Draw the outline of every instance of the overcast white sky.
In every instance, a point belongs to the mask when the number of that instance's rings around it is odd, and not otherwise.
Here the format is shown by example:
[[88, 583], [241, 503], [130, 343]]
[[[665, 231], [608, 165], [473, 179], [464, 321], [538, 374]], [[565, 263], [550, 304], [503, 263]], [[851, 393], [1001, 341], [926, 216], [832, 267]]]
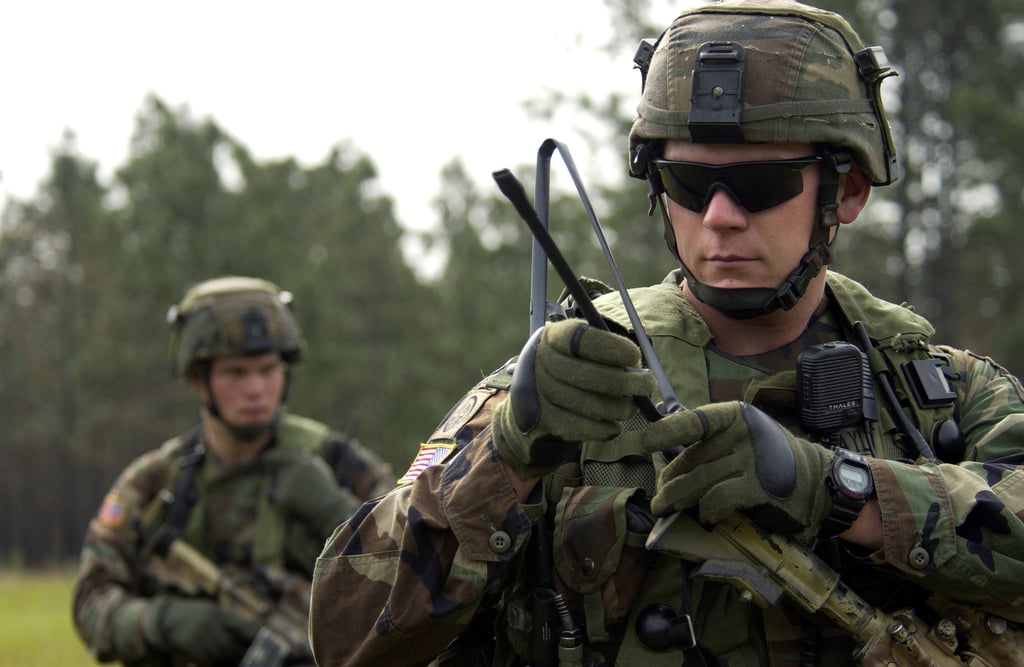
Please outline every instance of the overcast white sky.
[[[554, 89], [639, 90], [639, 77], [626, 58], [613, 62], [598, 50], [611, 33], [606, 10], [597, 0], [524, 0], [502, 3], [474, 0], [351, 2], [344, 0], [294, 0], [288, 3], [259, 0], [181, 0], [159, 3], [142, 0], [34, 0], [4, 3], [0, 11], [0, 58], [5, 102], [0, 117], [0, 206], [10, 197], [30, 198], [48, 170], [51, 154], [66, 128], [75, 132], [79, 154], [99, 163], [102, 179], [125, 161], [135, 118], [149, 92], [176, 108], [186, 106], [195, 118], [211, 117], [259, 158], [294, 156], [307, 165], [324, 160], [331, 146], [349, 139], [378, 165], [383, 189], [397, 200], [400, 220], [415, 227], [432, 215], [427, 202], [438, 191], [438, 169], [459, 154], [478, 183], [489, 183], [491, 171], [533, 161], [538, 146], [549, 135], [567, 143], [579, 165], [587, 159], [582, 144], [573, 141], [571, 117], [544, 125], [530, 122], [520, 103]], [[685, 2], [675, 2], [663, 18], [666, 25]]]

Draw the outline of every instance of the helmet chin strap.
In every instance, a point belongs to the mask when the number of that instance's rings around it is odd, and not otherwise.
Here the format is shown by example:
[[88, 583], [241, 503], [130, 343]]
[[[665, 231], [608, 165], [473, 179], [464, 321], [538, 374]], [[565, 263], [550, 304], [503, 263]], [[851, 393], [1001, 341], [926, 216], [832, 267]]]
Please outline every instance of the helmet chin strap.
[[260, 424], [248, 426], [241, 426], [230, 423], [220, 415], [215, 406], [211, 403], [207, 407], [215, 418], [219, 421], [238, 439], [244, 441], [254, 441], [259, 439], [267, 433], [275, 429], [280, 419], [281, 413], [279, 408], [270, 421]]
[[666, 245], [679, 261], [690, 290], [697, 299], [733, 319], [749, 319], [768, 314], [780, 309], [790, 310], [805, 293], [808, 285], [833, 258], [832, 244], [839, 224], [836, 213], [838, 206], [838, 175], [849, 171], [852, 164], [848, 153], [825, 150], [821, 178], [818, 190], [818, 218], [809, 240], [809, 248], [794, 269], [777, 288], [718, 288], [701, 283], [679, 256], [675, 236], [667, 210], [660, 182], [656, 177], [648, 176], [652, 214], [655, 201], [662, 212]]

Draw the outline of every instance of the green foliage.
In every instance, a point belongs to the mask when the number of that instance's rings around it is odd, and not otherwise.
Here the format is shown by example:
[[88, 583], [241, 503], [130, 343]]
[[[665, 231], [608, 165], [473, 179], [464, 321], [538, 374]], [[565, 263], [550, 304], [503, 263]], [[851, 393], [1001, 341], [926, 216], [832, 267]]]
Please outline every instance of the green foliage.
[[94, 166], [66, 147], [54, 160], [53, 172], [38, 201], [14, 204], [5, 213], [0, 258], [0, 350], [7, 361], [0, 372], [0, 416], [5, 424], [18, 424], [0, 444], [6, 464], [0, 484], [0, 503], [9, 511], [0, 525], [0, 542], [24, 545], [28, 563], [76, 554], [87, 521], [119, 470], [135, 455], [190, 427], [195, 420], [195, 398], [169, 375], [165, 313], [191, 282], [230, 272], [270, 278], [295, 293], [297, 312], [309, 345], [305, 361], [295, 369], [290, 402], [296, 412], [324, 420], [340, 430], [357, 427], [360, 439], [401, 468], [453, 397], [431, 394], [434, 367], [417, 321], [433, 317], [433, 296], [417, 280], [400, 253], [401, 232], [388, 197], [375, 194], [373, 163], [350, 147], [335, 147], [323, 163], [306, 169], [289, 160], [262, 165], [212, 122], [199, 122], [153, 98], [140, 113], [130, 157], [109, 190], [97, 183]]

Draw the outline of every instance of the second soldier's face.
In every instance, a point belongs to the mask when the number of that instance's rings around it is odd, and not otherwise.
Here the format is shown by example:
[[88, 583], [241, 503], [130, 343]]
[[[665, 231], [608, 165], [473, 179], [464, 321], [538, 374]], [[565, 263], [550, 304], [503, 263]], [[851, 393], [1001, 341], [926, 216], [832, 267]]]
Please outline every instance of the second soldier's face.
[[[803, 170], [803, 193], [778, 205], [755, 213], [750, 213], [719, 187], [701, 212], [694, 212], [667, 198], [667, 204], [679, 256], [697, 279], [708, 286], [720, 288], [778, 288], [808, 250], [810, 236], [817, 217], [817, 194], [820, 170], [815, 166]], [[664, 159], [715, 164], [799, 158], [815, 155], [814, 146], [804, 144], [697, 144], [674, 140], [665, 142]]]
[[231, 356], [214, 359], [210, 366], [209, 384], [213, 400], [225, 421], [239, 427], [256, 426], [270, 422], [274, 417], [282, 401], [286, 375], [286, 365], [277, 352], [269, 352], [264, 354], [249, 356]]

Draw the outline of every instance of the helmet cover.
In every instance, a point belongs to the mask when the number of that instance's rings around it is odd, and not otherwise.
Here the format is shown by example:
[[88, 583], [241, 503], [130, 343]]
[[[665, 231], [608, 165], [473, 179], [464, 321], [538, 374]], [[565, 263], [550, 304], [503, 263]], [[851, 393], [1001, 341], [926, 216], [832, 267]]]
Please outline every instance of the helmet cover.
[[[738, 108], [739, 141], [754, 143], [806, 143], [847, 149], [876, 186], [896, 180], [896, 157], [879, 92], [880, 81], [893, 73], [880, 47], [867, 48], [842, 16], [790, 0], [725, 0], [683, 12], [660, 37], [648, 63], [639, 63], [644, 79], [643, 95], [629, 135], [630, 171], [635, 177], [645, 178], [651, 153], [642, 149], [664, 139], [708, 141], [703, 135], [694, 136], [692, 121], [696, 115], [693, 100], [697, 52], [708, 45], [737, 44], [743, 56]], [[735, 135], [709, 141], [735, 142]]]
[[187, 290], [181, 302], [168, 310], [167, 321], [171, 328], [170, 351], [172, 370], [177, 376], [186, 377], [196, 363], [226, 356], [257, 354], [276, 350], [288, 362], [298, 361], [305, 343], [300, 328], [291, 311], [292, 294], [265, 280], [239, 276], [226, 276], [197, 283]]

